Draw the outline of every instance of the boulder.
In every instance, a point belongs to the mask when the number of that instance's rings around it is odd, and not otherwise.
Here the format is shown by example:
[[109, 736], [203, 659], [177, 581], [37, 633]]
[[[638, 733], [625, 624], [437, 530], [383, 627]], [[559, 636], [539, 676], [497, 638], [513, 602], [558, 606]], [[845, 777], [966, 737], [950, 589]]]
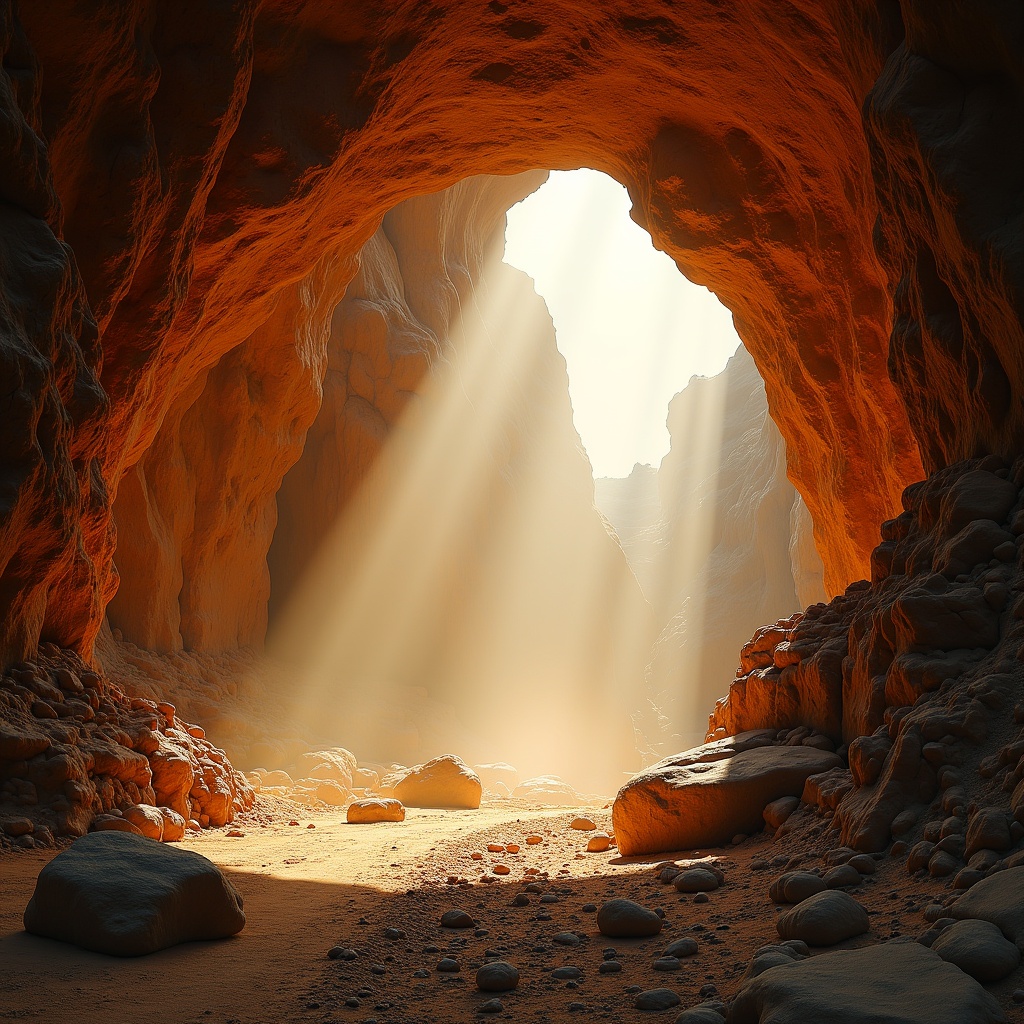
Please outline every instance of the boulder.
[[992, 874], [974, 885], [949, 908], [949, 916], [960, 920], [971, 919], [987, 921], [997, 926], [1003, 934], [1020, 948], [1024, 947], [1024, 866], [1018, 866]]
[[809, 897], [779, 917], [776, 923], [778, 934], [784, 939], [799, 939], [811, 946], [822, 946], [833, 945], [869, 931], [869, 921], [867, 913], [863, 906], [845, 892], [836, 889], [821, 892]]
[[164, 816], [158, 808], [150, 805], [138, 804], [122, 808], [122, 817], [136, 826], [142, 835], [160, 842], [164, 837]]
[[482, 790], [480, 778], [456, 755], [446, 754], [411, 769], [394, 787], [394, 797], [409, 807], [476, 809], [480, 805]]
[[663, 926], [663, 920], [656, 912], [628, 899], [614, 899], [604, 903], [598, 912], [597, 919], [598, 929], [602, 935], [615, 938], [646, 937], [659, 934]]
[[118, 956], [140, 956], [187, 941], [216, 939], [235, 935], [245, 924], [241, 897], [212, 861], [194, 852], [172, 848], [138, 835], [104, 830], [82, 837], [43, 867], [24, 915], [25, 929], [33, 934], [68, 942], [93, 951]]
[[393, 798], [368, 798], [356, 801], [349, 805], [347, 812], [347, 823], [361, 824], [386, 821], [395, 822], [405, 821], [405, 808], [401, 801]]
[[882, 1021], [903, 1024], [995, 1024], [1005, 1019], [997, 1002], [977, 982], [919, 943], [897, 941], [855, 950], [837, 951], [771, 968], [740, 986], [729, 1015], [730, 1024], [802, 1024], [826, 1021], [830, 1024], [875, 1024]]
[[784, 747], [769, 745], [774, 732], [754, 731], [706, 744], [666, 759], [637, 774], [620, 789], [613, 806], [613, 828], [620, 852], [625, 855], [687, 849], [726, 844], [738, 833], [751, 834], [762, 829], [765, 805], [783, 796], [799, 796], [808, 777], [841, 765], [837, 754], [805, 746]]
[[982, 983], [999, 981], [1014, 971], [1020, 963], [1021, 955], [1016, 945], [1005, 938], [999, 928], [987, 921], [966, 919], [959, 921], [943, 930], [931, 945], [932, 950], [948, 962], [953, 964]]

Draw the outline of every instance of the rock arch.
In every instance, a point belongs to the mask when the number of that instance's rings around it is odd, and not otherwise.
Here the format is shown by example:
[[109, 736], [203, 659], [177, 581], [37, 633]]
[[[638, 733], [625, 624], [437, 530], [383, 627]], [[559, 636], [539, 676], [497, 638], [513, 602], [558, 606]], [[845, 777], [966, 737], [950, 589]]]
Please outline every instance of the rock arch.
[[81, 6], [62, 0], [19, 5], [0, 3], [7, 160], [3, 176], [4, 368], [15, 385], [5, 428], [7, 493], [0, 546], [5, 657], [17, 658], [42, 638], [89, 652], [114, 582], [109, 504], [122, 479], [226, 359], [267, 358], [270, 340], [292, 331], [289, 357], [308, 381], [287, 412], [299, 433], [314, 413], [330, 316], [356, 269], [353, 259], [387, 210], [408, 196], [440, 190], [468, 175], [590, 165], [614, 175], [632, 191], [637, 218], [692, 279], [713, 288], [727, 303], [766, 383], [772, 412], [787, 441], [791, 474], [810, 507], [832, 590], [864, 574], [878, 522], [896, 511], [899, 492], [925, 468], [988, 451], [1012, 454], [1022, 443], [1020, 149], [998, 158], [987, 143], [1021, 112], [1019, 69], [1011, 43], [1021, 32], [993, 1], [937, 20], [926, 3], [836, 5], [818, 0], [736, 7], [714, 3], [582, 6], [565, 0], [339, 5], [321, 0], [162, 5], [154, 0]]

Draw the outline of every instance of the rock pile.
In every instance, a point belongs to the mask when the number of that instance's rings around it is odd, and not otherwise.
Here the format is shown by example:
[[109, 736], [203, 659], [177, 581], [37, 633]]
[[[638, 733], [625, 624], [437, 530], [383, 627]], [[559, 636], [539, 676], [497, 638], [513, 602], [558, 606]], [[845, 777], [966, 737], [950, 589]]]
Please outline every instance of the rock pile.
[[[838, 822], [846, 845], [867, 852], [884, 850], [893, 838], [906, 843], [908, 869], [955, 879], [955, 886], [968, 888], [996, 866], [1014, 866], [1013, 853], [1024, 837], [1024, 728], [1006, 738], [1001, 724], [1012, 708], [1017, 725], [1024, 723], [1019, 655], [1024, 643], [1024, 571], [1022, 565], [1024, 457], [1011, 465], [995, 456], [949, 466], [903, 492], [904, 512], [882, 525], [882, 541], [872, 554], [872, 580], [853, 584], [843, 596], [758, 631], [742, 651], [738, 676], [710, 719], [709, 741], [753, 729], [820, 730], [834, 745], [846, 764], [810, 776], [800, 796], [805, 809]], [[785, 829], [793, 808], [765, 807], [766, 822]], [[973, 764], [981, 777], [975, 786]]]
[[82, 836], [97, 821], [104, 826], [168, 841], [181, 838], [188, 822], [195, 828], [224, 825], [253, 804], [254, 792], [243, 776], [232, 768], [225, 753], [205, 738], [204, 729], [179, 720], [172, 705], [129, 696], [69, 652], [44, 643], [36, 661], [17, 664], [0, 676], [0, 833], [22, 846], [50, 845], [54, 836]]

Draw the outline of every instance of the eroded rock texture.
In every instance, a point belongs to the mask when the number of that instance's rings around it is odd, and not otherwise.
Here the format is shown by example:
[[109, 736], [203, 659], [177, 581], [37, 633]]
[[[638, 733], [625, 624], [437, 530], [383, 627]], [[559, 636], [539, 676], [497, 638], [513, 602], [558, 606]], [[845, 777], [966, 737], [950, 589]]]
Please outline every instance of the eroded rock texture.
[[[902, 515], [882, 525], [882, 542], [872, 555], [872, 579], [854, 584], [843, 595], [758, 631], [742, 651], [738, 677], [711, 717], [708, 739], [756, 728], [810, 725], [848, 747], [848, 768], [810, 778], [803, 800], [838, 819], [846, 843], [870, 851], [883, 849], [894, 836], [909, 832], [918, 818], [962, 818], [957, 834], [969, 837], [956, 848], [924, 851], [923, 868], [935, 852], [952, 857], [949, 874], [980, 849], [1009, 850], [1008, 821], [1024, 811], [1024, 797], [1015, 787], [1022, 773], [1020, 738], [1007, 734], [1006, 718], [1021, 694], [1024, 629], [1024, 569], [1022, 563], [1024, 459], [1010, 466], [995, 456], [946, 468], [906, 490]], [[971, 828], [991, 834], [984, 841], [971, 845]]]
[[0, 678], [0, 830], [27, 845], [52, 845], [54, 835], [83, 835], [95, 820], [119, 827], [129, 826], [124, 811], [142, 804], [160, 808], [174, 825], [223, 825], [253, 802], [253, 791], [243, 777], [231, 768], [223, 751], [207, 740], [203, 729], [180, 720], [171, 704], [126, 696], [119, 687], [86, 666], [79, 658], [48, 644], [35, 661], [18, 664]]
[[[269, 581], [262, 564], [274, 526], [274, 494], [317, 414], [334, 313], [381, 218], [405, 199], [445, 189], [470, 175], [592, 165], [629, 186], [638, 219], [687, 274], [723, 297], [766, 384], [769, 409], [786, 442], [788, 466], [814, 520], [830, 593], [865, 574], [878, 523], [894, 513], [905, 484], [957, 460], [994, 454], [1012, 461], [1024, 446], [1021, 185], [1023, 163], [1020, 12], [995, 0], [943, 9], [915, 0], [878, 7], [803, 0], [791, 5], [581, 5], [563, 0], [425, 5], [241, 0], [230, 5], [1, 0], [0, 25], [3, 170], [0, 174], [0, 361], [5, 379], [0, 509], [0, 653], [7, 663], [33, 654], [40, 638], [89, 657], [114, 585], [111, 495], [124, 522], [125, 592], [111, 613], [138, 642], [168, 651], [191, 645], [216, 650], [261, 640]], [[969, 571], [939, 594], [922, 578], [870, 629], [857, 615], [869, 592], [859, 589], [781, 631], [857, 619], [849, 657], [867, 668], [839, 712], [831, 696], [840, 641], [827, 629], [818, 653], [795, 659], [800, 644], [763, 637], [747, 652], [808, 674], [808, 690], [782, 702], [829, 732], [874, 728], [890, 682], [912, 690], [927, 672], [887, 666], [930, 642], [920, 623], [972, 624], [986, 647], [994, 629]], [[988, 518], [928, 570], [941, 575], [1008, 523]], [[914, 504], [924, 534], [932, 523]]]
[[[952, 106], [933, 86], [939, 64], [974, 80], [970, 125], [1010, 123], [1020, 101], [1012, 75], [983, 78], [971, 53], [1010, 70], [1014, 26], [1002, 23], [999, 4], [932, 20], [907, 3], [905, 41], [897, 17], [804, 1], [782, 18], [773, 7], [729, 11], [708, 2], [670, 10], [536, 2], [520, 8], [463, 3], [430, 10], [388, 4], [341, 12], [332, 4], [239, 3], [225, 11], [200, 2], [173, 11], [140, 2], [129, 10], [48, 1], [4, 9], [7, 101], [16, 130], [9, 145], [12, 196], [36, 232], [56, 231], [71, 244], [84, 285], [55, 320], [40, 293], [10, 289], [40, 370], [24, 390], [28, 405], [48, 399], [61, 422], [82, 422], [54, 445], [62, 487], [22, 473], [15, 503], [71, 509], [59, 525], [41, 515], [8, 515], [4, 555], [39, 547], [31, 563], [63, 588], [51, 639], [88, 647], [101, 618], [110, 555], [102, 485], [117, 491], [124, 470], [140, 463], [168, 414], [174, 420], [227, 352], [249, 342], [296, 290], [319, 290], [296, 324], [324, 352], [330, 315], [355, 267], [353, 259], [388, 209], [412, 194], [441, 189], [470, 174], [590, 164], [613, 173], [632, 189], [638, 217], [691, 277], [715, 288], [731, 308], [768, 387], [769, 406], [787, 441], [790, 469], [818, 525], [831, 590], [863, 573], [873, 525], [892, 512], [900, 488], [921, 473], [912, 423], [932, 461], [1020, 443], [1016, 413], [994, 428], [978, 406], [997, 381], [1011, 399], [1019, 385], [1019, 212], [1013, 202], [1020, 152], [981, 145], [938, 115]], [[916, 324], [967, 322], [962, 355], [921, 362], [903, 329], [889, 359], [890, 304], [896, 291]], [[45, 619], [45, 584], [29, 615], [24, 577], [9, 569], [11, 653], [30, 647]], [[166, 609], [142, 618], [170, 645], [175, 615]], [[91, 322], [101, 329], [102, 378], [112, 415], [88, 378], [100, 364]], [[225, 635], [254, 629], [253, 611], [241, 609]], [[91, 565], [72, 577], [60, 559], [82, 551]], [[59, 251], [58, 241], [26, 239], [19, 252]], [[89, 544], [71, 544], [67, 532], [88, 523]], [[956, 220], [983, 193], [984, 216]], [[870, 241], [878, 213], [885, 269]], [[188, 610], [186, 631], [216, 634]], [[56, 350], [48, 341], [55, 324], [66, 324]], [[964, 402], [934, 397], [954, 393], [980, 396]], [[302, 400], [299, 419], [311, 418], [315, 404]], [[870, 92], [867, 133], [860, 111]], [[31, 416], [18, 436], [34, 436]], [[956, 156], [974, 153], [971, 171]]]

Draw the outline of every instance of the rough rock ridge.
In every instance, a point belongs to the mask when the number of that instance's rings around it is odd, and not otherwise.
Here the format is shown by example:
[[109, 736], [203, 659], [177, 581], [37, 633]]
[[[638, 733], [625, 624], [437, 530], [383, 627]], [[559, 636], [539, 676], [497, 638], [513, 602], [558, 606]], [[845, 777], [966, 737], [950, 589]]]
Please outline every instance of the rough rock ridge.
[[904, 512], [882, 526], [882, 541], [872, 554], [872, 579], [851, 585], [846, 594], [762, 630], [742, 649], [739, 674], [711, 717], [708, 740], [747, 729], [813, 726], [841, 746], [849, 766], [807, 779], [803, 801], [841, 826], [844, 843], [865, 851], [883, 850], [894, 838], [920, 836], [907, 861], [913, 870], [926, 867], [934, 874], [958, 873], [956, 885], [968, 886], [1017, 848], [1024, 835], [1024, 760], [1019, 723], [1024, 721], [1024, 501], [1024, 458], [1010, 465], [994, 456], [950, 466], [904, 491]]

